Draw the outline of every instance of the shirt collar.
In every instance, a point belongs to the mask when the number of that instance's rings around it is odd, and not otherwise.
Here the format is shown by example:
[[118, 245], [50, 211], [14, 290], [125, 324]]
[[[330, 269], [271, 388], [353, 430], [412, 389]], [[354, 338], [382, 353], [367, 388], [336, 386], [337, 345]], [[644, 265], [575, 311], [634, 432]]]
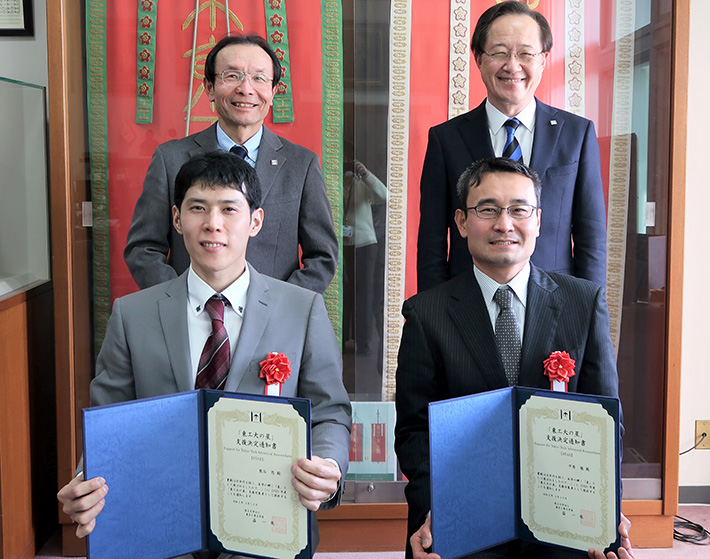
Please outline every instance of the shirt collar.
[[[198, 316], [205, 309], [205, 303], [216, 293], [213, 289], [197, 275], [192, 266], [190, 264], [187, 280], [187, 288], [189, 304], [190, 309], [194, 316]], [[222, 297], [225, 299], [238, 315], [243, 317], [243, 315], [250, 278], [249, 268], [247, 265], [243, 274], [236, 280], [221, 292]]]
[[[247, 157], [252, 163], [256, 163], [256, 157], [263, 134], [263, 124], [257, 132], [242, 145], [247, 151]], [[238, 145], [224, 132], [218, 121], [216, 126], [217, 142], [220, 149], [224, 151], [229, 151], [233, 146]]]
[[[496, 135], [505, 122], [511, 118], [501, 112], [487, 99], [485, 105], [489, 128], [494, 135]], [[531, 133], [534, 129], [535, 120], [536, 102], [534, 97], [531, 102], [521, 111], [515, 116]]]
[[[527, 289], [530, 276], [530, 262], [507, 284], [511, 288], [524, 307], [526, 306], [527, 298]], [[474, 265], [473, 268], [474, 274], [479, 285], [485, 302], [489, 304], [493, 301], [494, 293], [504, 284], [500, 284], [488, 276]]]

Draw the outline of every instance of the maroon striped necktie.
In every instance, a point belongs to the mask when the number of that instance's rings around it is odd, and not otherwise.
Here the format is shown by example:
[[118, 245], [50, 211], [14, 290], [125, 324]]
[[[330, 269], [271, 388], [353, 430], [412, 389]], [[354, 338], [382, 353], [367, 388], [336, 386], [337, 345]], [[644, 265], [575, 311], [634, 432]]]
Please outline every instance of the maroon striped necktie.
[[212, 331], [205, 344], [199, 362], [195, 385], [196, 389], [204, 388], [213, 389], [223, 388], [229, 371], [230, 359], [230, 345], [228, 335], [224, 323], [224, 300], [217, 296], [213, 296], [205, 303], [205, 309], [211, 318], [212, 326]]

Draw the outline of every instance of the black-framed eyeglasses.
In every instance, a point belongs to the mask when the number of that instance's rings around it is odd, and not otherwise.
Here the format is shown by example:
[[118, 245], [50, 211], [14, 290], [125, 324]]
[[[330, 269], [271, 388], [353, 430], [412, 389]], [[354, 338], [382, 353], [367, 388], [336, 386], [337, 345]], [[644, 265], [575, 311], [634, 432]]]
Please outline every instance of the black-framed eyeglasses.
[[241, 85], [245, 79], [249, 80], [253, 87], [267, 87], [274, 79], [261, 72], [253, 73], [248, 73], [238, 70], [224, 70], [220, 75], [222, 83], [227, 86], [234, 86]]
[[521, 64], [528, 64], [533, 62], [542, 52], [532, 53], [534, 52], [515, 52], [503, 51], [487, 52], [483, 51], [492, 61], [500, 63], [507, 62], [510, 58], [515, 57]]
[[497, 219], [503, 210], [506, 210], [509, 216], [514, 219], [521, 220], [530, 218], [537, 207], [529, 204], [518, 204], [509, 206], [505, 208], [490, 204], [482, 204], [474, 207], [466, 207], [467, 211], [474, 211], [478, 218], [489, 220]]

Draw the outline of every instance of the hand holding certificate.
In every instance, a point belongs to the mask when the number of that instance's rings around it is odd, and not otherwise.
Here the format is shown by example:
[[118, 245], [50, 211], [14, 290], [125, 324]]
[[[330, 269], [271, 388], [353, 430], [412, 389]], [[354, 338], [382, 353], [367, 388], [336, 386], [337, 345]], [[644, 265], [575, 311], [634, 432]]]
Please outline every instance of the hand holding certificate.
[[430, 424], [432, 523], [434, 550], [444, 559], [450, 559], [516, 539], [586, 551], [591, 548], [616, 550], [621, 542], [616, 529], [620, 520], [618, 399], [516, 387], [430, 404]]
[[202, 390], [84, 410], [85, 436], [85, 470], [88, 476], [101, 475], [111, 487], [111, 494], [89, 537], [87, 549], [89, 557], [113, 557], [119, 545], [122, 557], [163, 558], [204, 550], [247, 554], [277, 559], [310, 557], [309, 516], [291, 482], [291, 466], [310, 455], [310, 408], [308, 400]]

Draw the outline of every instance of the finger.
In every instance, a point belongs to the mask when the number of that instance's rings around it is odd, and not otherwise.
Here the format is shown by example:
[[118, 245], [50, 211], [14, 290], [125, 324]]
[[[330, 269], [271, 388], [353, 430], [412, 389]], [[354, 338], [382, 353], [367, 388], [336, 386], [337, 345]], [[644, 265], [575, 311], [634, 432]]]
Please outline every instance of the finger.
[[299, 496], [299, 500], [310, 510], [318, 510], [320, 504], [328, 498], [335, 490], [338, 486], [334, 486], [332, 490], [328, 488], [324, 489], [315, 488], [299, 480], [295, 476], [292, 480], [292, 485], [298, 494]]
[[63, 502], [63, 511], [74, 521], [82, 524], [89, 520], [82, 520], [82, 514], [91, 510], [106, 497], [108, 490], [108, 485], [102, 485], [97, 489], [85, 495]]
[[96, 522], [95, 518], [83, 525], [81, 524], [77, 525], [76, 534], [78, 538], [83, 538], [87, 536], [92, 533], [95, 527]]
[[[79, 525], [85, 525], [90, 523], [103, 509], [105, 505], [105, 498], [100, 498], [95, 503], [88, 507], [77, 510], [69, 514], [70, 518]], [[100, 489], [97, 493], [100, 495], [102, 492]], [[92, 498], [97, 495], [92, 494]], [[103, 492], [104, 496], [105, 492]]]

